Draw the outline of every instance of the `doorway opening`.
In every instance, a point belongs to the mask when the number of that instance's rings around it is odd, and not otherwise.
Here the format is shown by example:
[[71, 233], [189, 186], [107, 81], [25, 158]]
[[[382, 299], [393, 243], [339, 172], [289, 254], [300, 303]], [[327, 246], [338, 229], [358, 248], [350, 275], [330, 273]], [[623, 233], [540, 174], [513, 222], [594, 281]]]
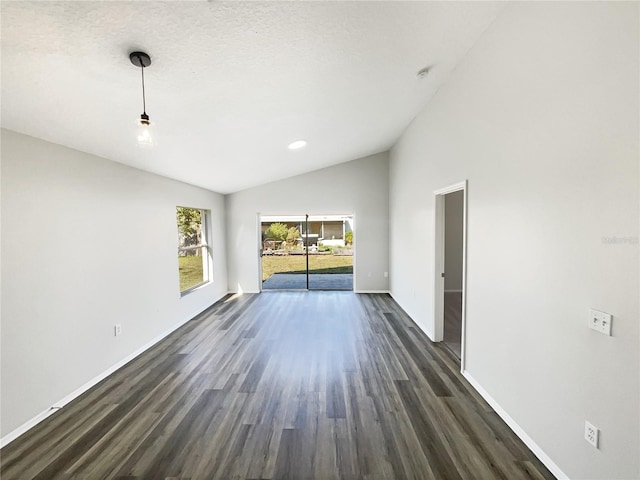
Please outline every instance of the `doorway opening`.
[[466, 226], [467, 182], [465, 181], [435, 192], [436, 219], [435, 264], [434, 301], [435, 335], [437, 341], [442, 341], [460, 361], [462, 371], [464, 369], [465, 332], [466, 282]]
[[262, 290], [353, 290], [354, 255], [355, 251], [353, 238], [354, 226], [353, 215], [305, 215], [260, 215], [260, 266]]

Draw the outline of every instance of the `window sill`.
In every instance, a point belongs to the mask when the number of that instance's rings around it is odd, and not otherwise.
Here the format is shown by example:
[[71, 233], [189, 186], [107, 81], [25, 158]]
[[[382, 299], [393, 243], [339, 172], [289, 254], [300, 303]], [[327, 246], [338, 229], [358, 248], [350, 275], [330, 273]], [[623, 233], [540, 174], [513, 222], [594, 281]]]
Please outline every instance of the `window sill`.
[[206, 281], [189, 288], [181, 292], [180, 293], [180, 297], [182, 298], [187, 295], [203, 288], [211, 284], [213, 284], [213, 281]]

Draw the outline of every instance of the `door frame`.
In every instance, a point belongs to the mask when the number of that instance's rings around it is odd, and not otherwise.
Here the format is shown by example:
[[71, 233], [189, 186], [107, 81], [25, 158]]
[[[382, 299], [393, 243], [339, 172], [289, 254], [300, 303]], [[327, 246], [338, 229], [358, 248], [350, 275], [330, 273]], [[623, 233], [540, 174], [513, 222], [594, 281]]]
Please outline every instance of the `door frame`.
[[262, 261], [263, 248], [264, 246], [262, 240], [261, 222], [262, 214], [259, 212], [257, 212], [256, 225], [256, 237], [257, 241], [258, 257], [258, 270], [257, 274], [258, 288], [258, 292], [261, 293], [263, 292], [262, 269], [263, 268]]
[[434, 341], [441, 342], [444, 338], [444, 276], [445, 232], [445, 195], [459, 191], [463, 191], [463, 227], [462, 270], [462, 301], [461, 350], [460, 367], [462, 373], [465, 369], [466, 318], [467, 248], [467, 221], [468, 199], [468, 183], [466, 179], [462, 181], [434, 191], [435, 212], [434, 271], [434, 288], [433, 295], [434, 317]]

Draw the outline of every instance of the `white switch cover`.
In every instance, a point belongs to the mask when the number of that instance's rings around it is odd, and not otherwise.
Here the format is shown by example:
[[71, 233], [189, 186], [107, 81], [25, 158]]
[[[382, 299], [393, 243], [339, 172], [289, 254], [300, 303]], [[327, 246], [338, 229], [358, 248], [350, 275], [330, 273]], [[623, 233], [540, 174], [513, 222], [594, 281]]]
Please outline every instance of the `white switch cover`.
[[122, 328], [121, 324], [116, 324], [114, 327], [114, 335], [117, 336], [121, 335], [122, 333]]
[[605, 312], [600, 311], [593, 309], [590, 310], [589, 324], [590, 328], [601, 333], [605, 335], [611, 336], [611, 331], [612, 315]]

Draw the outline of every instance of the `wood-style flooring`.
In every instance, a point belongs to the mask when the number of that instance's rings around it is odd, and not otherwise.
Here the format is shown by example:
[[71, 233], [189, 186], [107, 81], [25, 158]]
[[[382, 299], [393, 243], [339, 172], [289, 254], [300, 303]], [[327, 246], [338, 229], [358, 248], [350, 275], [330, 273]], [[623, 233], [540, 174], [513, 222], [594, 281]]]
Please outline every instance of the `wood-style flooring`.
[[459, 360], [461, 357], [461, 346], [462, 324], [462, 292], [444, 292], [444, 342]]
[[389, 295], [346, 292], [276, 292], [230, 297], [218, 303], [0, 451], [2, 480], [23, 479], [370, 479], [552, 479], [550, 473], [479, 396], [458, 372], [458, 364], [447, 348], [430, 342]]

